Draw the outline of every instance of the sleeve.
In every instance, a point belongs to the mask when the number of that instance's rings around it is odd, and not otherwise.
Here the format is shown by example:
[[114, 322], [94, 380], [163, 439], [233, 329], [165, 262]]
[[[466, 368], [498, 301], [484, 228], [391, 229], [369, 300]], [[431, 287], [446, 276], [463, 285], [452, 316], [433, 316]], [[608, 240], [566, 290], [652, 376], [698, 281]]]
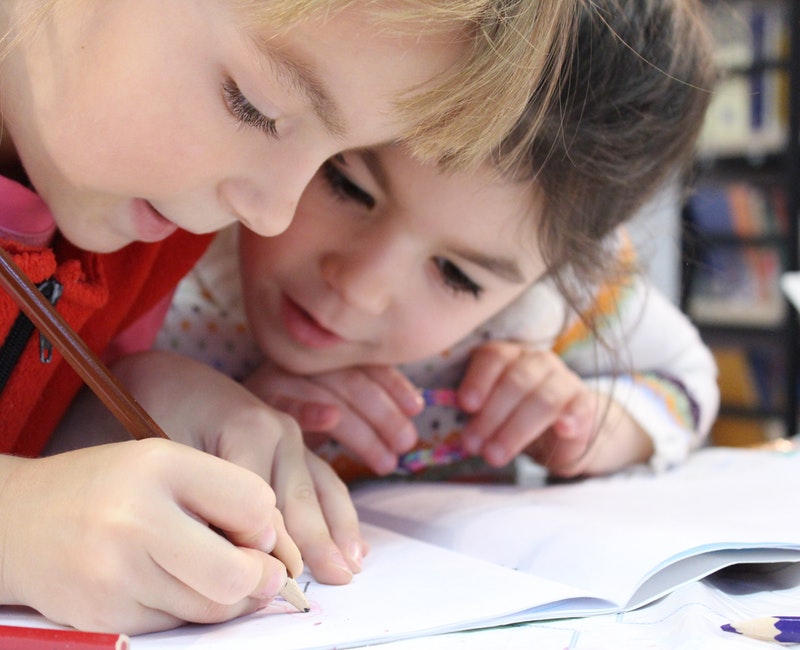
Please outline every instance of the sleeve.
[[622, 406], [652, 438], [655, 450], [650, 464], [657, 471], [683, 462], [691, 450], [700, 446], [707, 437], [720, 405], [716, 364], [710, 351], [701, 339], [697, 330], [682, 312], [639, 275], [631, 275], [618, 285], [601, 287], [590, 310], [595, 319], [596, 332], [592, 332], [578, 317], [555, 342], [554, 348], [569, 366], [597, 390], [609, 395]]

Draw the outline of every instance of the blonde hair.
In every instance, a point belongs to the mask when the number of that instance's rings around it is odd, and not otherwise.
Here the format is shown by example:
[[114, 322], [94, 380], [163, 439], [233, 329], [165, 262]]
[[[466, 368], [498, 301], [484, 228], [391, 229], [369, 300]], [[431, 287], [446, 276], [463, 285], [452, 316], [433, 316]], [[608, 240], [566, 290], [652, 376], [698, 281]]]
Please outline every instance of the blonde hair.
[[[431, 33], [456, 32], [465, 34], [472, 42], [463, 59], [432, 88], [398, 98], [398, 111], [414, 126], [398, 138], [422, 159], [436, 161], [448, 168], [475, 168], [487, 158], [514, 126], [527, 107], [526, 123], [532, 137], [544, 119], [558, 93], [558, 74], [569, 51], [579, 0], [271, 0], [235, 0], [240, 7], [248, 10], [255, 21], [269, 21], [271, 26], [287, 27], [309, 18], [323, 17], [348, 8], [357, 7], [370, 12], [378, 28], [405, 33]], [[523, 139], [513, 151], [504, 150], [504, 160], [510, 165], [526, 155], [529, 142]], [[531, 111], [531, 98], [535, 98], [536, 109]]]
[[[228, 0], [242, 10], [248, 25], [284, 29], [308, 19], [323, 19], [347, 8], [357, 8], [369, 12], [378, 28], [405, 33], [441, 34], [446, 32], [464, 34], [472, 42], [462, 60], [433, 87], [398, 98], [398, 111], [412, 127], [398, 138], [422, 159], [436, 161], [451, 169], [476, 167], [485, 160], [511, 130], [527, 107], [526, 123], [532, 135], [537, 131], [558, 91], [558, 73], [571, 44], [569, 35], [577, 10], [578, 0]], [[33, 30], [59, 0], [29, 0], [17, 23], [0, 40], [0, 59], [28, 33]], [[523, 157], [528, 147], [523, 138], [516, 150]], [[511, 161], [516, 152], [504, 151], [504, 159]], [[531, 97], [536, 97], [537, 109], [531, 110]]]

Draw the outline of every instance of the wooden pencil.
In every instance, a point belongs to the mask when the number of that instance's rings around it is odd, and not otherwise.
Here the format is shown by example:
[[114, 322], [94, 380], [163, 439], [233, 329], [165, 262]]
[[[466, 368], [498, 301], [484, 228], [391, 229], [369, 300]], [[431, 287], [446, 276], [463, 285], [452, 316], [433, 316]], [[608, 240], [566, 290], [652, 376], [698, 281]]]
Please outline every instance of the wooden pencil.
[[0, 630], [0, 650], [52, 650], [57, 647], [72, 650], [130, 650], [130, 639], [127, 635], [92, 632], [87, 632], [69, 629], [33, 628], [1, 625]]
[[[138, 440], [155, 437], [168, 439], [166, 434], [92, 350], [87, 345], [16, 264], [9, 253], [0, 246], [0, 284], [45, 337], [59, 350], [69, 364], [133, 437]], [[297, 584], [292, 578], [289, 578], [279, 594], [301, 611], [308, 611], [308, 604]]]
[[164, 432], [64, 319], [61, 315], [19, 268], [6, 250], [0, 247], [0, 283], [39, 330], [61, 353], [69, 364], [134, 438], [139, 439], [154, 437], [168, 438]]

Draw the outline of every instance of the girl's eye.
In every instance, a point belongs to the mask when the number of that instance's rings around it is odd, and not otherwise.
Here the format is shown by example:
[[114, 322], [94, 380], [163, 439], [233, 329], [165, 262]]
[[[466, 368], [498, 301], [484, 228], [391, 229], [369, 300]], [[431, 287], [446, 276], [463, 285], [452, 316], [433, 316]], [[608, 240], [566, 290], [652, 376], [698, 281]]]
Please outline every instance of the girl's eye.
[[470, 294], [476, 299], [480, 297], [483, 290], [481, 286], [477, 284], [458, 267], [450, 261], [437, 256], [434, 260], [439, 273], [446, 286], [457, 293], [466, 293]]
[[243, 95], [235, 81], [229, 78], [224, 81], [222, 88], [226, 105], [233, 116], [242, 124], [248, 127], [256, 128], [272, 138], [278, 138], [277, 126], [275, 120], [265, 116], [252, 105], [247, 98]]
[[338, 166], [329, 161], [324, 162], [323, 171], [326, 183], [336, 197], [343, 201], [354, 201], [369, 209], [375, 208], [375, 198], [363, 190], [346, 176]]

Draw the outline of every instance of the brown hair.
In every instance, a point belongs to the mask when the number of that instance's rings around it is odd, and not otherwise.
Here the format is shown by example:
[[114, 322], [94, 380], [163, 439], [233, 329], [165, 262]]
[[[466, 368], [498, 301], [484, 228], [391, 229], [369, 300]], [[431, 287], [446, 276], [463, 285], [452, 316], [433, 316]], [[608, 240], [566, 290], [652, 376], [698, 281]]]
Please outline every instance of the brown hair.
[[[616, 268], [616, 259], [604, 246], [609, 234], [629, 218], [673, 175], [687, 171], [715, 79], [710, 37], [700, 3], [695, 0], [584, 0], [579, 13], [575, 44], [561, 71], [558, 103], [542, 124], [536, 117], [537, 131], [523, 164], [512, 154], [515, 176], [535, 180], [543, 191], [545, 206], [538, 227], [539, 246], [552, 279], [574, 308], [586, 302], [581, 293], [596, 286], [617, 272], [629, 273], [631, 269]], [[526, 116], [496, 155], [497, 163], [507, 165], [506, 151], [516, 152], [518, 143], [530, 137]]]

